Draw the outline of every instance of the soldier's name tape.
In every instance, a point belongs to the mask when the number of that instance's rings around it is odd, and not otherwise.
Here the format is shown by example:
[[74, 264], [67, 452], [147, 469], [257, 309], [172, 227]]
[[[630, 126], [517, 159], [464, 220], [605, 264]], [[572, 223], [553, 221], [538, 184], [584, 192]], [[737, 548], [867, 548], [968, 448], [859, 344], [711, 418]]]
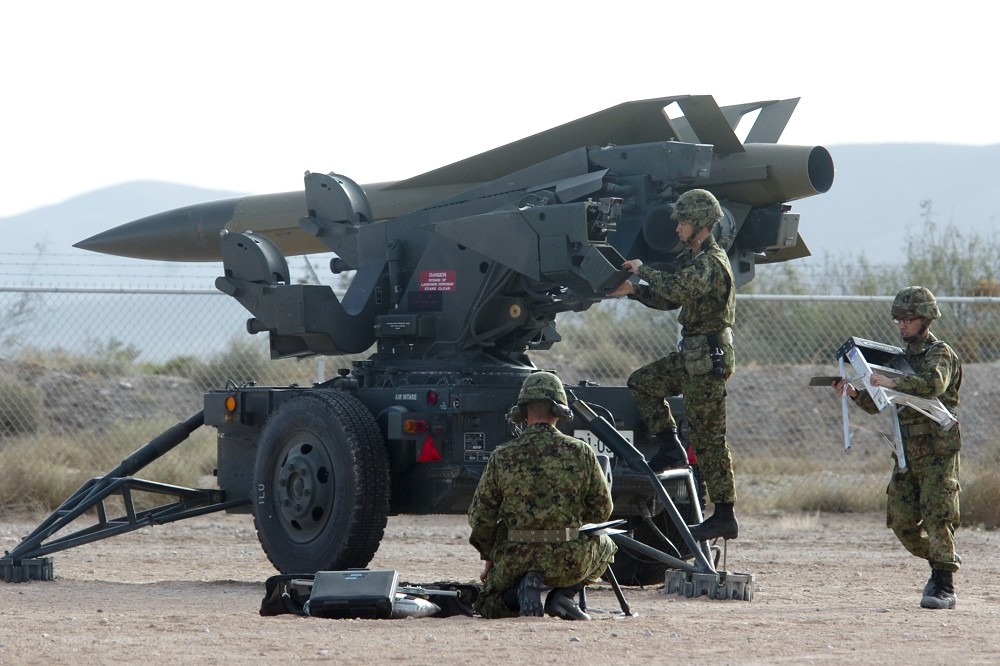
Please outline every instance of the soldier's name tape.
[[529, 543], [543, 543], [566, 542], [573, 541], [577, 539], [579, 535], [579, 528], [561, 528], [563, 529], [541, 530], [510, 530], [508, 534], [508, 540], [516, 542]]

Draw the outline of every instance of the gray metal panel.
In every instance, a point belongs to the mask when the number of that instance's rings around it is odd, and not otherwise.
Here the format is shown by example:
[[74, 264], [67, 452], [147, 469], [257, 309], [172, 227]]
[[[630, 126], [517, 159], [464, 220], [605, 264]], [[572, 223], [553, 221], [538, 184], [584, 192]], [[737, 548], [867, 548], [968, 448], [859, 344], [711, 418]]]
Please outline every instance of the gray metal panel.
[[538, 235], [519, 212], [502, 212], [483, 216], [475, 219], [463, 218], [439, 221], [434, 226], [434, 233], [456, 242], [489, 258], [521, 274], [537, 279], [539, 271]]

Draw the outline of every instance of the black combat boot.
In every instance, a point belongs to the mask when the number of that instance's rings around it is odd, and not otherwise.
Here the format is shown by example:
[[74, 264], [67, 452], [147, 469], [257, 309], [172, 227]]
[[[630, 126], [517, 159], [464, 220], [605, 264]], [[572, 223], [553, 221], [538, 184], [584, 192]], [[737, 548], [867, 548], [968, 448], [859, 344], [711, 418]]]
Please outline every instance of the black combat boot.
[[512, 586], [504, 590], [501, 595], [501, 598], [505, 606], [512, 611], [518, 611], [519, 609], [518, 594], [519, 586]]
[[[935, 580], [933, 563], [929, 562], [931, 565], [931, 574], [926, 583], [923, 589], [922, 596], [925, 597], [931, 595], [934, 589], [934, 582]], [[962, 560], [959, 554], [955, 552], [954, 556], [955, 560], [958, 564], [961, 564]]]
[[546, 598], [544, 609], [546, 614], [568, 620], [580, 620], [584, 621], [591, 620], [591, 616], [582, 610], [574, 598], [583, 586], [581, 583], [575, 586], [564, 588], [555, 588], [549, 592]]
[[713, 515], [699, 524], [690, 527], [690, 532], [696, 541], [705, 541], [718, 538], [728, 540], [737, 538], [739, 528], [734, 513], [734, 505], [730, 503], [716, 503], [714, 509]]
[[925, 588], [920, 604], [921, 608], [936, 609], [954, 609], [957, 602], [957, 596], [954, 591], [953, 580], [953, 572], [939, 569], [933, 569], [930, 580]]
[[654, 472], [682, 468], [688, 465], [688, 459], [686, 451], [679, 439], [676, 427], [659, 433], [656, 437], [658, 444], [658, 450], [648, 464]]
[[543, 608], [540, 593], [543, 586], [543, 577], [541, 573], [537, 572], [528, 572], [521, 580], [517, 588], [517, 597], [519, 612], [520, 616], [541, 617], [543, 614]]

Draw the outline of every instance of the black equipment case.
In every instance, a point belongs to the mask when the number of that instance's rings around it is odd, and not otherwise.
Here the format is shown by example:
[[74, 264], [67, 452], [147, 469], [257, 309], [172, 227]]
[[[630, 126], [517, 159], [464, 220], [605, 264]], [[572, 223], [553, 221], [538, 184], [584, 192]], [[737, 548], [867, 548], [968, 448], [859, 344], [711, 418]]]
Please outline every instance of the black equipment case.
[[394, 570], [360, 570], [322, 571], [316, 572], [310, 596], [304, 610], [310, 616], [339, 619], [350, 618], [373, 619], [391, 618], [398, 581], [398, 573]]

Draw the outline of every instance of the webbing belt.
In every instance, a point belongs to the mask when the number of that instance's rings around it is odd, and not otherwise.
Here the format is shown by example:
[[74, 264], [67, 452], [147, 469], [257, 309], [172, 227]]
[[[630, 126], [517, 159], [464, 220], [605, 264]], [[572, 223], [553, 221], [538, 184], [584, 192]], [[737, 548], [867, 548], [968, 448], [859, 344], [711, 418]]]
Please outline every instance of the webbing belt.
[[508, 540], [516, 542], [529, 543], [542, 543], [565, 542], [576, 540], [579, 534], [579, 528], [561, 528], [563, 529], [540, 530], [510, 530], [508, 533]]

